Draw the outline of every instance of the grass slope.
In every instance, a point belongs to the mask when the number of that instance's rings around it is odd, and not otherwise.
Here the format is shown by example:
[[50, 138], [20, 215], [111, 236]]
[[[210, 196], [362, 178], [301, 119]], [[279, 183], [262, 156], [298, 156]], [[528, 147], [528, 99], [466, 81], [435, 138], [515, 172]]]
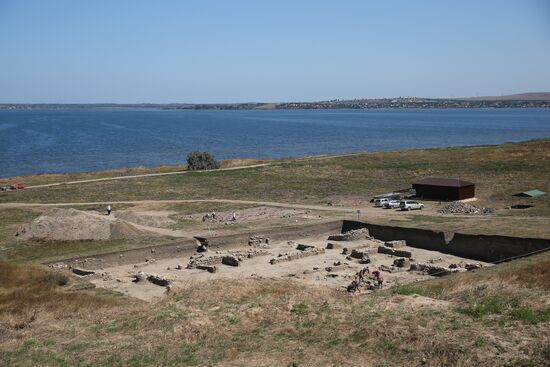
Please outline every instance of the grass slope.
[[321, 287], [308, 286], [291, 280], [256, 279], [228, 280], [188, 284], [159, 303], [151, 305], [91, 291], [75, 292], [73, 283], [35, 268], [23, 268], [0, 263], [1, 274], [0, 323], [4, 337], [0, 339], [0, 364], [14, 366], [40, 365], [45, 366], [273, 366], [390, 366], [394, 365], [463, 366], [545, 366], [550, 360], [550, 306], [548, 299], [550, 287], [550, 254], [547, 253], [492, 268], [397, 288], [367, 296], [350, 297], [344, 293]]
[[[550, 191], [550, 140], [479, 147], [432, 149], [390, 152], [367, 153], [351, 156], [312, 160], [281, 161], [269, 166], [235, 171], [205, 172], [192, 172], [188, 174], [92, 183], [5, 193], [0, 198], [0, 202], [73, 202], [194, 198], [226, 198], [281, 201], [311, 203], [322, 203], [332, 196], [349, 195], [368, 197], [378, 193], [410, 187], [411, 181], [428, 176], [457, 177], [477, 182], [477, 193], [480, 198], [491, 201], [511, 201], [510, 194], [536, 187], [546, 191]], [[103, 174], [99, 173], [84, 176], [88, 178], [100, 178]], [[79, 179], [73, 174], [70, 179]]]

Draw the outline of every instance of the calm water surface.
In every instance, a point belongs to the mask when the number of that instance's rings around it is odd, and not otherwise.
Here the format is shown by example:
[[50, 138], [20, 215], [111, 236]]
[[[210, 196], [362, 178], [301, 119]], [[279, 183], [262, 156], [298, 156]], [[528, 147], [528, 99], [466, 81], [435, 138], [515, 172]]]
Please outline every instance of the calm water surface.
[[0, 177], [46, 173], [93, 171], [134, 166], [152, 166], [183, 163], [189, 150], [205, 150], [214, 153], [218, 159], [254, 157], [259, 158], [275, 158], [362, 151], [375, 151], [418, 148], [490, 144], [550, 137], [550, 109], [364, 110], [203, 111], [124, 109], [69, 109], [65, 110], [0, 110]]

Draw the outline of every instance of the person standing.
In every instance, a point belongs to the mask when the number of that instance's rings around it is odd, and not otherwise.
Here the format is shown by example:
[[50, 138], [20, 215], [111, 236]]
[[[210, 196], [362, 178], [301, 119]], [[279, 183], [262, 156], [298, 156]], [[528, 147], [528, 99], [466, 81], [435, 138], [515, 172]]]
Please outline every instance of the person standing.
[[236, 221], [236, 214], [234, 211], [232, 214], [232, 221]]
[[112, 209], [111, 205], [108, 205], [107, 208], [107, 214], [109, 217], [112, 211]]

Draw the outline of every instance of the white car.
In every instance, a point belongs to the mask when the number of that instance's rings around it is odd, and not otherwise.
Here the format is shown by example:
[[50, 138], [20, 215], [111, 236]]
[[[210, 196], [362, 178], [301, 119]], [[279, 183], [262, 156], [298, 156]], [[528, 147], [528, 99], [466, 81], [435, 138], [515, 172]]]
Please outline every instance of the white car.
[[423, 204], [416, 202], [418, 201], [408, 200], [404, 200], [400, 202], [399, 207], [402, 210], [408, 210], [408, 211], [417, 209], [422, 210], [424, 206]]
[[398, 200], [390, 200], [386, 203], [384, 203], [383, 207], [387, 209], [395, 209], [400, 207], [400, 201]]
[[375, 199], [374, 202], [374, 207], [382, 207], [391, 200], [387, 199], [388, 198], [381, 198], [379, 199]]

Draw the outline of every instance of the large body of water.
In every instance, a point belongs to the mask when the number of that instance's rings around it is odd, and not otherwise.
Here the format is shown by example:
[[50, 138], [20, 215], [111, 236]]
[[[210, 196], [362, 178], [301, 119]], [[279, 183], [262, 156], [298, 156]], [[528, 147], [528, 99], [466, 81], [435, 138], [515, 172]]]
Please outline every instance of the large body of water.
[[184, 163], [188, 152], [197, 150], [213, 152], [218, 159], [239, 158], [275, 158], [350, 152], [490, 144], [550, 137], [550, 109], [370, 110], [319, 110], [209, 111], [123, 109], [67, 109], [63, 110], [0, 110], [0, 177], [46, 173], [94, 171], [116, 168]]

